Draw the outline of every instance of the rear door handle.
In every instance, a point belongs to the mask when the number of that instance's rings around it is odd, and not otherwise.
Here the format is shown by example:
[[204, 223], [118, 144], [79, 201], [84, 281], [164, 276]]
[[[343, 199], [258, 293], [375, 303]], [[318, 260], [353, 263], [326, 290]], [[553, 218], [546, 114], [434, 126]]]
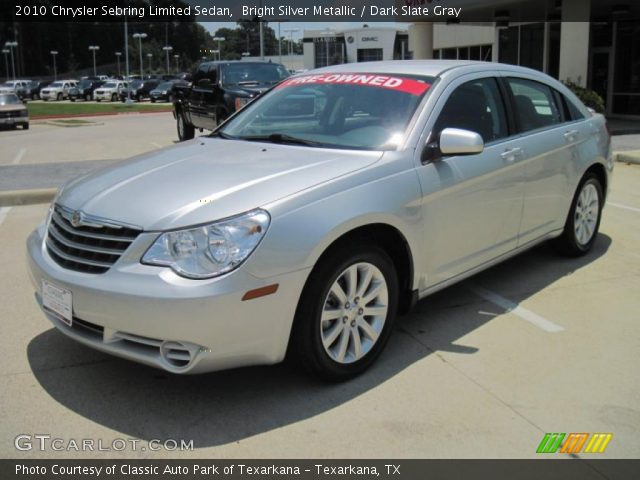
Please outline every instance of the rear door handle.
[[579, 134], [579, 131], [577, 130], [572, 130], [565, 133], [564, 134], [564, 138], [568, 141], [574, 141]]
[[522, 156], [523, 152], [521, 148], [519, 147], [514, 147], [516, 148], [509, 149], [502, 153], [501, 156], [505, 161], [511, 162], [515, 161], [518, 157]]

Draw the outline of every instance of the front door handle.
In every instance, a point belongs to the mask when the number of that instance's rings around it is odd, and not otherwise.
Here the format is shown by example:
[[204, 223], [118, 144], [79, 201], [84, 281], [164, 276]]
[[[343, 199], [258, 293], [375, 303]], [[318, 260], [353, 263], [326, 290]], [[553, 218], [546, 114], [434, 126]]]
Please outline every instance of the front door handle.
[[564, 137], [567, 141], [571, 142], [574, 141], [579, 134], [579, 131], [577, 130], [572, 130], [565, 133], [564, 132]]
[[522, 155], [523, 152], [521, 148], [517, 147], [511, 149], [509, 149], [502, 153], [501, 156], [505, 161], [511, 162], [515, 161], [518, 157]]

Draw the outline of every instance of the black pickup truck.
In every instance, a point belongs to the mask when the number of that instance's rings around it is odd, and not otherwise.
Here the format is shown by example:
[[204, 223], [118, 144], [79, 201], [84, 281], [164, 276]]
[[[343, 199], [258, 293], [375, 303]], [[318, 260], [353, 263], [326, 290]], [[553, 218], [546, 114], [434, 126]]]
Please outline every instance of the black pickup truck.
[[191, 77], [186, 79], [191, 83], [184, 85], [175, 85], [173, 102], [179, 140], [184, 141], [194, 137], [195, 129], [204, 130], [213, 130], [227, 118], [254, 98], [290, 75], [284, 65], [268, 62], [232, 61], [203, 62]]

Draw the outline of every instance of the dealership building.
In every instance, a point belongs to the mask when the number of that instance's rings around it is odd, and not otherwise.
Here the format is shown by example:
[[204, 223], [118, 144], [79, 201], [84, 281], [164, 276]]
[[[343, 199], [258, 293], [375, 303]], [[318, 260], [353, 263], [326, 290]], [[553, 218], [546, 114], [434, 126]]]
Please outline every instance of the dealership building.
[[[604, 98], [608, 115], [632, 117], [640, 117], [640, 2], [634, 0], [478, 0], [456, 0], [456, 4], [465, 7], [466, 19], [476, 17], [478, 21], [462, 24], [421, 22], [421, 18], [410, 18], [413, 22], [405, 29], [382, 28], [373, 23], [358, 29], [342, 30], [305, 30], [304, 35], [304, 68], [311, 69], [333, 64], [396, 59], [428, 59], [432, 58], [492, 61], [519, 65], [537, 69], [562, 80], [568, 80], [596, 91]], [[411, 0], [416, 4], [426, 4], [426, 0]], [[544, 6], [544, 18], [540, 18], [540, 5]]]

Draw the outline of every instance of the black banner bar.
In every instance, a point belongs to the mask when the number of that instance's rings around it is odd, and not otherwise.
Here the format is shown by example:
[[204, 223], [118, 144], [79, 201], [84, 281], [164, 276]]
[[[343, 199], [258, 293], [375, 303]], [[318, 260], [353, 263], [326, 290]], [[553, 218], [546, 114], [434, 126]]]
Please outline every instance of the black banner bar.
[[196, 20], [202, 22], [236, 22], [243, 19], [259, 19], [270, 22], [439, 22], [451, 23], [466, 22], [497, 22], [501, 24], [518, 22], [565, 21], [602, 21], [625, 20], [640, 16], [639, 8], [632, 3], [623, 12], [618, 5], [608, 4], [614, 0], [606, 0], [581, 8], [562, 8], [562, 3], [555, 0], [318, 0], [105, 0], [88, 1], [68, 0], [1, 0], [0, 5], [0, 22], [122, 22], [125, 18], [133, 22], [176, 22]]
[[235, 480], [334, 480], [338, 479], [385, 480], [446, 480], [450, 479], [499, 480], [629, 480], [638, 478], [640, 460], [586, 460], [582, 459], [540, 460], [297, 460], [227, 460], [205, 459], [184, 461], [176, 460], [15, 460], [0, 460], [0, 476], [1, 480], [18, 479], [48, 479], [69, 480], [97, 478], [102, 479], [189, 479], [193, 478]]

